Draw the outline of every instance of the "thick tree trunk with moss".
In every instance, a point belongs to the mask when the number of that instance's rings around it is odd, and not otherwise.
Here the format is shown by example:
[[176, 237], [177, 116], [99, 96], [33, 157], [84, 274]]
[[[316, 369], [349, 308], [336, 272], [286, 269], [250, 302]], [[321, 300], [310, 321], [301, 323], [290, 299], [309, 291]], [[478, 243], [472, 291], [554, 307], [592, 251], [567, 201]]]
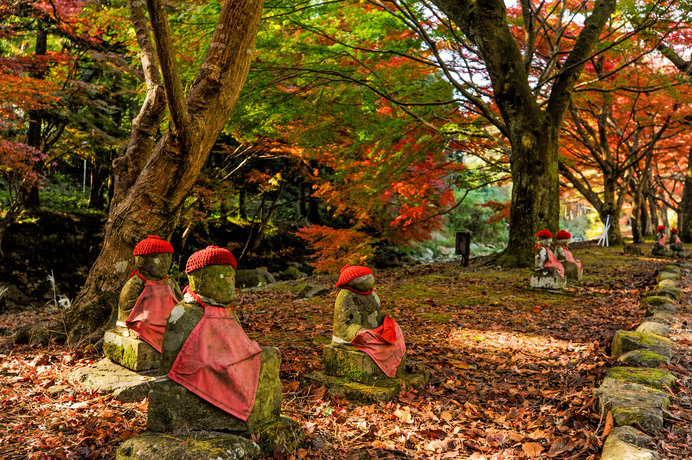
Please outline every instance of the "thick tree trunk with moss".
[[685, 179], [682, 198], [680, 207], [679, 218], [680, 222], [678, 224], [680, 230], [679, 235], [683, 242], [690, 243], [692, 242], [692, 147], [690, 147], [688, 158], [688, 162]]
[[[152, 45], [142, 3], [137, 0], [130, 0], [129, 5], [139, 45], [147, 87], [147, 97], [138, 115], [133, 122], [132, 134], [126, 153], [114, 163], [116, 181], [102, 250], [90, 271], [85, 285], [66, 318], [69, 336], [74, 339], [89, 336], [97, 339], [104, 329], [115, 317], [119, 292], [131, 268], [133, 246], [149, 233], [169, 237], [175, 227], [178, 214], [237, 99], [248, 72], [262, 9], [262, 1], [242, 0], [224, 2], [207, 55], [187, 96], [183, 94], [180, 78], [178, 74], [166, 16], [161, 0], [148, 0], [147, 4], [156, 51]], [[166, 106], [169, 112], [169, 130], [155, 145], [153, 137], [162, 121]]]
[[501, 0], [488, 0], [481, 2], [470, 0], [432, 0], [476, 47], [490, 77], [494, 99], [501, 116], [501, 120], [478, 98], [467, 95], [464, 87], [457, 89], [480, 108], [482, 113], [509, 139], [512, 149], [510, 157], [513, 187], [508, 247], [498, 261], [502, 266], [533, 266], [532, 249], [536, 231], [544, 226], [556, 232], [559, 223], [558, 134], [575, 85], [607, 21], [615, 8], [615, 0], [597, 0], [592, 10], [559, 72], [555, 75], [547, 102], [541, 108], [530, 85], [528, 71], [531, 59], [526, 62], [509, 27], [505, 3]]

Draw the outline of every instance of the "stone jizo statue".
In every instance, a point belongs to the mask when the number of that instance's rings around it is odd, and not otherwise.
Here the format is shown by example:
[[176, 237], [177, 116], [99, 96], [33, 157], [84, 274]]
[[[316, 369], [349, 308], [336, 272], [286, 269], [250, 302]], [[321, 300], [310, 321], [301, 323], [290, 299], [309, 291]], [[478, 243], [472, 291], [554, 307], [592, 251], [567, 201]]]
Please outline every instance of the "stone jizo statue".
[[278, 349], [271, 347], [261, 347], [245, 334], [234, 312], [232, 303], [235, 298], [235, 271], [237, 264], [231, 252], [214, 245], [193, 254], [187, 262], [186, 267], [190, 285], [185, 288], [183, 299], [171, 312], [164, 336], [159, 374], [168, 376], [169, 380], [164, 379], [153, 386], [149, 396], [148, 428], [152, 431], [183, 433], [204, 430], [248, 432], [258, 426], [278, 420], [281, 403], [281, 383], [279, 379], [280, 355]]
[[581, 281], [583, 274], [582, 264], [581, 264], [580, 260], [575, 258], [569, 248], [569, 244], [571, 241], [571, 234], [567, 231], [561, 230], [556, 234], [555, 255], [560, 263], [562, 264], [565, 270], [565, 276], [568, 281]]
[[676, 257], [685, 257], [685, 250], [684, 245], [680, 239], [678, 235], [678, 228], [671, 228], [671, 232], [669, 244], [669, 248]]
[[180, 289], [175, 280], [166, 276], [171, 266], [174, 251], [171, 244], [155, 235], [150, 235], [135, 246], [133, 253], [135, 269], [121, 291], [118, 304], [118, 316], [115, 329], [108, 330], [104, 336], [104, 352], [111, 360], [135, 371], [157, 368], [167, 320], [170, 312], [182, 296]]
[[405, 343], [402, 331], [392, 318], [382, 313], [380, 299], [374, 291], [374, 275], [371, 269], [361, 266], [346, 265], [341, 271], [337, 286], [341, 289], [335, 302], [332, 344], [325, 347], [324, 356], [326, 370], [329, 374], [345, 377], [359, 382], [368, 383], [379, 378], [393, 378], [403, 372], [403, 361], [405, 353]]
[[656, 240], [653, 246], [652, 250], [652, 254], [658, 256], [664, 257], [668, 257], [672, 256], [672, 252], [670, 248], [666, 246], [666, 225], [659, 225], [656, 230]]
[[538, 243], [533, 248], [535, 264], [535, 269], [530, 281], [530, 285], [535, 288], [558, 289], [565, 288], [566, 282], [564, 272], [564, 268], [550, 248], [552, 243], [553, 235], [549, 230], [545, 229], [537, 232]]

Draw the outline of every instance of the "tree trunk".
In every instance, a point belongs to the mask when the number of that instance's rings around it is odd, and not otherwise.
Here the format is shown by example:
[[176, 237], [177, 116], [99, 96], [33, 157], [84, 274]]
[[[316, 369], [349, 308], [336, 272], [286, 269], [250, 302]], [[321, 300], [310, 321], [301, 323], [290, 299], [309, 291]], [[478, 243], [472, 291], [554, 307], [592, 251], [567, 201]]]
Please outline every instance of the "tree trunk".
[[690, 148], [683, 191], [683, 195], [681, 201], [678, 226], [679, 228], [679, 235], [682, 241], [688, 243], [692, 243], [692, 147]]
[[[242, 0], [223, 3], [216, 28], [204, 61], [188, 95], [184, 99], [178, 75], [166, 17], [160, 0], [147, 1], [156, 48], [154, 53], [141, 2], [130, 0], [129, 5], [141, 53], [147, 84], [147, 98], [133, 124], [131, 139], [125, 154], [115, 165], [119, 172], [105, 230], [105, 238], [102, 249], [87, 278], [85, 285], [66, 316], [70, 338], [98, 337], [109, 321], [115, 318], [119, 292], [132, 265], [132, 247], [149, 233], [168, 238], [176, 226], [178, 213], [227, 119], [238, 97], [247, 75], [262, 10], [262, 1]], [[153, 136], [161, 120], [160, 81], [156, 61], [160, 62], [170, 120], [169, 129], [158, 142], [152, 152]]]
[[106, 200], [105, 194], [110, 173], [110, 169], [107, 163], [97, 159], [92, 165], [90, 177], [90, 184], [88, 208], [102, 210], [105, 208]]
[[636, 189], [632, 193], [632, 211], [630, 220], [632, 231], [633, 239], [633, 243], [641, 243], [643, 239], [641, 223], [642, 201], [642, 193], [639, 187], [633, 187]]
[[[29, 119], [29, 124], [26, 144], [39, 150], [42, 150], [42, 133], [43, 113], [39, 110], [33, 110], [28, 113]], [[23, 183], [20, 192], [20, 197], [21, 207], [27, 210], [36, 211], [40, 209], [40, 199], [38, 183], [32, 181]], [[38, 28], [35, 45], [35, 55], [40, 56], [45, 55], [47, 51], [47, 34], [45, 30]], [[32, 73], [32, 77], [37, 78], [43, 78], [45, 73], [41, 70]], [[37, 164], [34, 168], [39, 170], [42, 169], [42, 164]]]
[[658, 206], [655, 199], [651, 196], [648, 196], [647, 201], [648, 201], [649, 213], [651, 222], [652, 232], [653, 233], [659, 225], [658, 210]]
[[531, 266], [533, 259], [532, 251], [536, 232], [544, 227], [556, 233], [559, 226], [559, 191], [557, 155], [558, 151], [558, 142], [557, 129], [543, 121], [527, 116], [523, 123], [516, 127], [516, 134], [512, 137], [511, 172], [513, 180], [512, 197], [510, 211], [510, 222], [508, 247], [497, 262], [503, 266]]

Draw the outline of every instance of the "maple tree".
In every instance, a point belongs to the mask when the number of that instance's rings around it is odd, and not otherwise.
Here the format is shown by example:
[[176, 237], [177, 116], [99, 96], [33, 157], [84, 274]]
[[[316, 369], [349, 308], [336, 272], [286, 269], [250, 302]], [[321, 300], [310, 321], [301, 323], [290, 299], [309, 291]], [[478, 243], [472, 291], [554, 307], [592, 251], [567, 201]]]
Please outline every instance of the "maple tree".
[[[146, 82], [147, 94], [138, 115], [133, 120], [131, 135], [125, 153], [114, 161], [115, 181], [102, 250], [91, 268], [84, 287], [67, 315], [66, 322], [70, 336], [78, 337], [101, 332], [116, 310], [118, 293], [128, 271], [131, 249], [136, 242], [148, 233], [168, 237], [175, 227], [178, 215], [234, 105], [246, 79], [262, 8], [262, 2], [226, 2], [221, 5], [206, 54], [188, 91], [184, 92], [167, 14], [161, 0], [147, 0], [151, 28], [147, 22], [143, 5], [137, 1], [127, 2], [140, 51], [140, 57]], [[160, 138], [154, 137], [167, 114], [168, 128]]]
[[632, 210], [633, 234], [637, 243], [642, 239], [639, 224], [641, 209], [650, 186], [650, 179], [657, 165], [664, 164], [664, 156], [668, 157], [667, 165], [678, 159], [685, 144], [683, 123], [687, 110], [683, 102], [689, 95], [670, 84], [665, 72], [655, 72], [656, 61], [643, 59], [614, 74], [612, 72], [622, 60], [630, 60], [625, 50], [619, 49], [615, 58], [610, 52], [590, 60], [584, 75], [585, 80], [599, 82], [582, 88], [573, 97], [567, 122], [564, 127], [560, 166], [561, 173], [591, 204], [599, 214], [602, 222], [610, 221], [609, 240], [613, 245], [623, 242], [619, 222], [624, 202], [628, 195], [632, 197]]

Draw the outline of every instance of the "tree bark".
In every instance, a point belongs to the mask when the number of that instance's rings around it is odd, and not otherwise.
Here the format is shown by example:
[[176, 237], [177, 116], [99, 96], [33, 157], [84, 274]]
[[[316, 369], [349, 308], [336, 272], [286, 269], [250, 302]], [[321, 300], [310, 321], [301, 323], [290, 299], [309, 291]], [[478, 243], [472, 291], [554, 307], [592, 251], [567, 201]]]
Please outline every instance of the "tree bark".
[[[115, 316], [118, 295], [132, 263], [131, 250], [137, 242], [148, 234], [156, 234], [167, 239], [175, 227], [178, 214], [236, 101], [247, 76], [262, 9], [262, 1], [242, 0], [224, 1], [207, 55], [186, 98], [181, 101], [177, 79], [168, 72], [176, 73], [173, 49], [163, 47], [171, 44], [166, 20], [157, 0], [149, 1], [152, 28], [158, 47], [154, 55], [140, 0], [130, 0], [129, 5], [142, 55], [142, 62], [147, 82], [147, 98], [133, 124], [131, 138], [126, 153], [116, 164], [116, 185], [105, 230], [105, 240], [100, 254], [91, 269], [84, 287], [75, 301], [65, 320], [72, 339], [88, 336], [96, 337]], [[153, 135], [158, 130], [163, 111], [160, 78], [155, 63], [164, 62], [162, 68], [165, 94], [173, 125], [154, 145]]]
[[688, 158], [688, 162], [683, 190], [683, 194], [680, 207], [679, 220], [681, 221], [678, 223], [679, 231], [679, 235], [682, 241], [688, 243], [692, 243], [692, 147], [690, 147]]

